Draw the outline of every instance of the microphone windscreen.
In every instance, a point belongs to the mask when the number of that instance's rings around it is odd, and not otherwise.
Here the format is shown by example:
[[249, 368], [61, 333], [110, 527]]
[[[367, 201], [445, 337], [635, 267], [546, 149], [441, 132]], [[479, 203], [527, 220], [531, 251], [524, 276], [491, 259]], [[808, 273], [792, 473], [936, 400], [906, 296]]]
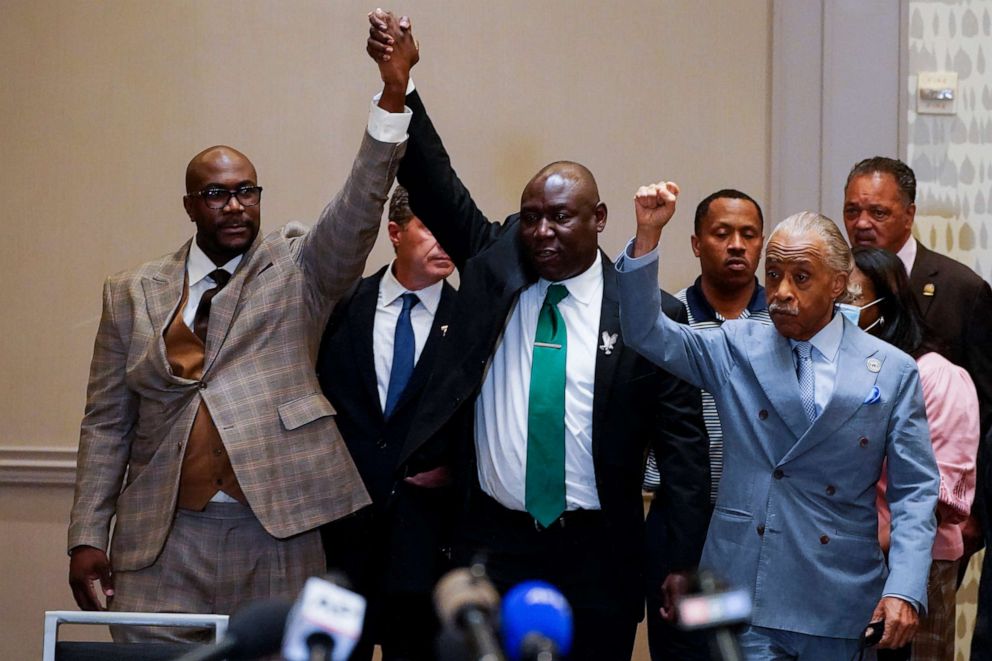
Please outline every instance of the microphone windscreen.
[[233, 638], [236, 646], [230, 659], [252, 659], [273, 654], [280, 650], [288, 615], [292, 607], [292, 602], [281, 599], [272, 599], [250, 603], [232, 615], [229, 621], [227, 636]]
[[566, 655], [570, 650], [572, 639], [572, 612], [566, 599], [554, 586], [542, 581], [528, 581], [515, 586], [503, 598], [501, 612], [501, 629], [505, 652], [512, 661], [517, 661], [528, 658], [528, 648], [550, 642], [559, 654]]
[[500, 601], [498, 592], [486, 578], [477, 575], [467, 568], [451, 570], [439, 581], [434, 590], [434, 599], [436, 608], [441, 621], [448, 625], [454, 625], [459, 615], [465, 608], [472, 607], [491, 613], [496, 613]]

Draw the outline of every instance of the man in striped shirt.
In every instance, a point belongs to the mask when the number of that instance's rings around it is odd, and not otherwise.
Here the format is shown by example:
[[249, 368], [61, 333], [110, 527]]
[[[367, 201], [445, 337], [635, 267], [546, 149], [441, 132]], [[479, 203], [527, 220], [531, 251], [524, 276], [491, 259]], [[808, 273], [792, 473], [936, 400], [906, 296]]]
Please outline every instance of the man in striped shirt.
[[[763, 241], [763, 216], [759, 204], [745, 193], [732, 189], [723, 189], [706, 197], [697, 205], [691, 242], [693, 252], [700, 261], [701, 274], [692, 285], [674, 295], [687, 309], [689, 325], [696, 329], [717, 328], [727, 319], [752, 319], [760, 323], [770, 324], [764, 290], [755, 277]], [[649, 537], [647, 541], [648, 628], [651, 657], [656, 661], [663, 659], [710, 659], [705, 639], [698, 634], [688, 634], [662, 619], [659, 612], [660, 598], [656, 588], [666, 573], [666, 540]], [[713, 397], [702, 390], [703, 415], [710, 442], [711, 488], [711, 504], [715, 502], [723, 465], [723, 433]], [[644, 490], [654, 492], [662, 481], [653, 454], [648, 454], [644, 480]]]

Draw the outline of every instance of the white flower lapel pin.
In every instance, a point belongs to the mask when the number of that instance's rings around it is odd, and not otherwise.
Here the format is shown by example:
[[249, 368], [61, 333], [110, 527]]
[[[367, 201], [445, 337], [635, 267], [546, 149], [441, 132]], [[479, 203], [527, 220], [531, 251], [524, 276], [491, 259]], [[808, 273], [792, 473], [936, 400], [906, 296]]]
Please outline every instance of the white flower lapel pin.
[[618, 338], [618, 334], [616, 333], [611, 334], [607, 331], [603, 331], [602, 334], [603, 344], [598, 348], [601, 350], [607, 355], [611, 355]]

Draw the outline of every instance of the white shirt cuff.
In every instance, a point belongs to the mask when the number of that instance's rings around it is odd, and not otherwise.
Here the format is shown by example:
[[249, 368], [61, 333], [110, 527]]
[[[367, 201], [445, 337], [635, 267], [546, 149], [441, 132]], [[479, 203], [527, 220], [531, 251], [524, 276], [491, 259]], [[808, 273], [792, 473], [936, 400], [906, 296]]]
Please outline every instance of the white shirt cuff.
[[[412, 119], [412, 111], [405, 105], [402, 113], [389, 113], [378, 106], [378, 102], [381, 97], [381, 93], [374, 96], [371, 102], [368, 123], [368, 132], [371, 137], [381, 142], [390, 143], [400, 143], [407, 139], [409, 126]], [[414, 90], [412, 77], [408, 83], [407, 94]]]
[[616, 261], [617, 270], [621, 272], [629, 272], [655, 264], [658, 260], [659, 256], [659, 250], [658, 246], [649, 252], [639, 257], [633, 257], [632, 252], [635, 239], [631, 238], [626, 245]]

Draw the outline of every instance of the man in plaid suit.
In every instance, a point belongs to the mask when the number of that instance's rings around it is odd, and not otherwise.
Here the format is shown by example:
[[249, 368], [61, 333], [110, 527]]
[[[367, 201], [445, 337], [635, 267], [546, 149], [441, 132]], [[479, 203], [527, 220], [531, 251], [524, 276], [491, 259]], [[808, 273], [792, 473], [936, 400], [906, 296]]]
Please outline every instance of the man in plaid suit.
[[[184, 205], [197, 235], [174, 253], [108, 279], [103, 291], [103, 312], [96, 338], [80, 440], [75, 498], [69, 528], [70, 582], [76, 601], [83, 610], [102, 608], [93, 582], [98, 580], [111, 610], [129, 611], [230, 613], [251, 598], [296, 595], [307, 577], [325, 570], [318, 526], [364, 507], [370, 500], [334, 422], [334, 410], [321, 393], [313, 368], [322, 330], [333, 307], [362, 274], [406, 140], [410, 114], [404, 107], [406, 79], [389, 80], [370, 114], [368, 129], [347, 181], [310, 230], [293, 223], [260, 239], [258, 235], [261, 194], [253, 164], [230, 147], [212, 147], [195, 156], [187, 169]], [[116, 640], [196, 639], [202, 632], [123, 629], [114, 632]], [[107, 556], [109, 529], [116, 516], [115, 527]]]

